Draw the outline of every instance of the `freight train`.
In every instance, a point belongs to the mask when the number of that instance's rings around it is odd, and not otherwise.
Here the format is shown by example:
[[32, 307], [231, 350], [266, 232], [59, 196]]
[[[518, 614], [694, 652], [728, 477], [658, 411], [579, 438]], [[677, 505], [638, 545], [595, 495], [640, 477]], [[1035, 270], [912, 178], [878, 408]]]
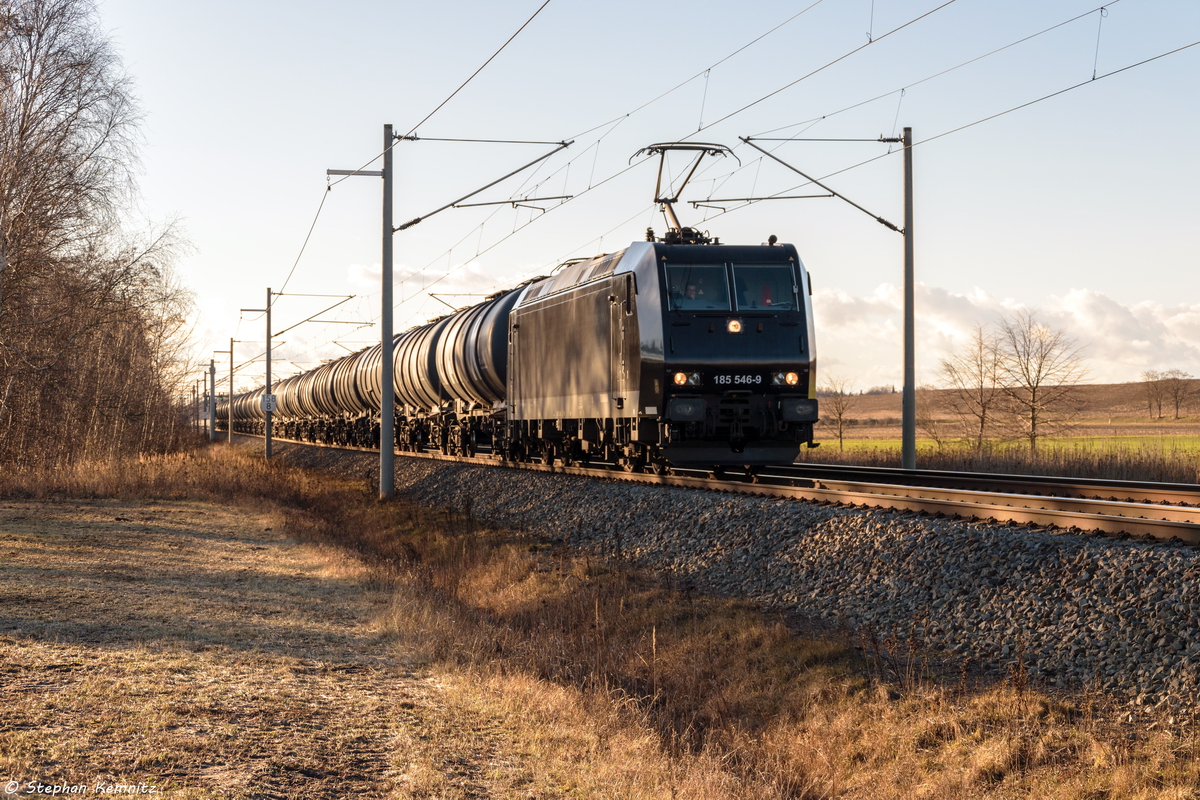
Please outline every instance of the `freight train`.
[[[689, 228], [674, 228], [662, 239], [652, 235], [618, 252], [565, 263], [553, 272], [394, 337], [395, 447], [400, 451], [434, 451], [463, 457], [485, 452], [506, 459], [569, 464], [610, 463], [631, 471], [665, 472], [672, 466], [707, 469], [792, 463], [803, 446], [813, 447], [813, 427], [818, 418], [816, 362], [810, 278], [793, 245], [770, 243], [754, 246], [725, 245]], [[378, 345], [275, 383], [274, 436], [327, 445], [379, 447], [382, 347]], [[236, 432], [263, 435], [266, 418], [259, 390], [233, 396], [232, 419]], [[228, 401], [219, 403], [218, 425], [230, 419]]]

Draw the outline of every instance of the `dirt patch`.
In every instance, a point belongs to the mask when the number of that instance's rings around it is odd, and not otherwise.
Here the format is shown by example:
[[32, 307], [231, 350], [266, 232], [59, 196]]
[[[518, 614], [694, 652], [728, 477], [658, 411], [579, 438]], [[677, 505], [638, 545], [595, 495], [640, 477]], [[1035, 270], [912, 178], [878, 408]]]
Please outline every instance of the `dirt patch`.
[[[377, 621], [390, 593], [346, 554], [290, 540], [273, 514], [192, 502], [0, 502], [0, 784], [16, 781], [22, 794], [38, 786], [85, 787], [75, 793], [90, 795], [113, 785], [186, 797], [421, 797], [432, 773], [443, 796], [468, 796], [486, 790], [482, 775], [503, 782], [493, 766], [476, 766], [474, 758], [494, 763], [505, 742], [489, 740], [490, 721], [458, 719], [465, 711], [444, 708], [441, 686], [403, 651]], [[443, 740], [449, 730], [465, 734], [454, 748]], [[443, 754], [454, 760], [453, 769], [443, 769]]]

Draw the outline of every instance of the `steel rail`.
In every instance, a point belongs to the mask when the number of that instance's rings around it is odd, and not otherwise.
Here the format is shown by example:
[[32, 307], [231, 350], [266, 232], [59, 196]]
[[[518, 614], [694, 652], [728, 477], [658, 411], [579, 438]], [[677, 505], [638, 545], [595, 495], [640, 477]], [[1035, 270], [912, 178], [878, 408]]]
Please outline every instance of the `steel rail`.
[[[745, 475], [743, 480], [718, 479], [674, 474], [661, 475], [627, 472], [611, 468], [507, 461], [487, 453], [469, 457], [397, 450], [395, 455], [469, 465], [486, 465], [537, 472], [614, 480], [631, 483], [697, 489], [861, 507], [1053, 527], [1081, 532], [1092, 531], [1113, 535], [1146, 536], [1156, 539], [1200, 545], [1200, 507], [1178, 509], [1141, 503], [969, 490], [958, 491], [926, 487], [844, 481], [828, 481], [793, 476]], [[378, 449], [275, 438], [304, 446], [375, 453]], [[1142, 516], [1151, 512], [1176, 518], [1153, 519]], [[259, 435], [239, 433], [235, 435], [262, 439]], [[1009, 504], [1016, 499], [1023, 505]]]
[[952, 471], [920, 470], [908, 471], [892, 468], [813, 464], [797, 464], [789, 467], [772, 468], [772, 472], [799, 478], [847, 480], [862, 480], [874, 483], [903, 483], [907, 485], [926, 483], [949, 488], [985, 487], [990, 491], [1029, 494], [1039, 491], [1051, 491], [1062, 497], [1064, 493], [1077, 497], [1148, 503], [1163, 503], [1200, 506], [1200, 485], [1053, 476], [1006, 475]]
[[944, 500], [970, 503], [979, 502], [995, 505], [1031, 507], [1086, 514], [1096, 514], [1137, 519], [1147, 519], [1200, 524], [1200, 506], [1160, 505], [1032, 494], [981, 491], [852, 482], [846, 481], [819, 481], [819, 487], [841, 491], [902, 496], [915, 499]]

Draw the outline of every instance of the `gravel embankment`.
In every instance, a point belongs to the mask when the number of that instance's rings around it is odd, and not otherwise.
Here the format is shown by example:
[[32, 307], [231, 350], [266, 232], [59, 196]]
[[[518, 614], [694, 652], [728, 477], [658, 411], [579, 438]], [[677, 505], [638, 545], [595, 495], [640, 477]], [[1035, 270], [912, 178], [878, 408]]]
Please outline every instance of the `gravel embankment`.
[[[1200, 661], [1200, 552], [1188, 548], [1047, 532], [994, 523], [941, 520], [900, 513], [815, 506], [797, 502], [643, 486], [397, 458], [397, 492], [419, 503], [466, 511], [489, 524], [512, 527], [669, 571], [703, 591], [742, 596], [763, 604], [886, 635], [911, 635], [993, 670], [1007, 672], [1021, 655], [1031, 675], [1054, 685], [1076, 685], [1089, 681], [1141, 705], [1195, 699]], [[353, 455], [336, 469], [377, 474], [377, 457]], [[333, 459], [288, 451], [293, 460], [329, 468]]]

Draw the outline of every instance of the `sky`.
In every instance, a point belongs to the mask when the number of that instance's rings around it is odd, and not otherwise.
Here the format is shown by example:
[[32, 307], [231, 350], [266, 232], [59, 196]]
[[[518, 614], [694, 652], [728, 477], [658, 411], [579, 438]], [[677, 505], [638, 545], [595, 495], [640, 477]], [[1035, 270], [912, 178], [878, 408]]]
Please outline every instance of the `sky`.
[[[276, 338], [274, 377], [284, 377], [379, 340], [382, 184], [378, 177], [329, 178], [326, 169], [380, 169], [384, 123], [418, 137], [395, 146], [395, 223], [428, 217], [394, 236], [397, 332], [575, 259], [618, 250], [667, 225], [653, 202], [657, 162], [634, 154], [651, 143], [686, 140], [727, 145], [731, 155], [704, 160], [676, 208], [682, 222], [734, 244], [765, 242], [769, 234], [795, 244], [812, 277], [820, 370], [860, 389], [901, 383], [903, 237], [872, 218], [904, 224], [902, 150], [877, 140], [912, 128], [918, 385], [936, 384], [939, 361], [965, 346], [975, 327], [1025, 309], [1079, 341], [1093, 383], [1136, 381], [1143, 371], [1177, 368], [1200, 376], [1200, 48], [1200, 4], [1191, 0], [1037, 0], [744, 0], [735, 4], [705, 0], [447, 0], [437, 3], [344, 0], [340, 3], [211, 0], [200, 6], [145, 0], [98, 0], [99, 19], [132, 79], [144, 118], [139, 202], [130, 223], [148, 230], [175, 223], [192, 246], [176, 264], [180, 280], [196, 294], [196, 357], [205, 362], [236, 339], [237, 364], [264, 353], [264, 319], [241, 308], [263, 308], [268, 287], [278, 292], [272, 317]], [[791, 170], [740, 141], [741, 136], [785, 140], [756, 143], [870, 212], [833, 198], [728, 202], [734, 198], [823, 193]], [[570, 141], [571, 146], [466, 201], [489, 204], [428, 214]], [[238, 390], [262, 384], [261, 359], [238, 369]], [[687, 165], [673, 156], [666, 177], [677, 181]], [[491, 144], [433, 139], [506, 140], [541, 144]]]

